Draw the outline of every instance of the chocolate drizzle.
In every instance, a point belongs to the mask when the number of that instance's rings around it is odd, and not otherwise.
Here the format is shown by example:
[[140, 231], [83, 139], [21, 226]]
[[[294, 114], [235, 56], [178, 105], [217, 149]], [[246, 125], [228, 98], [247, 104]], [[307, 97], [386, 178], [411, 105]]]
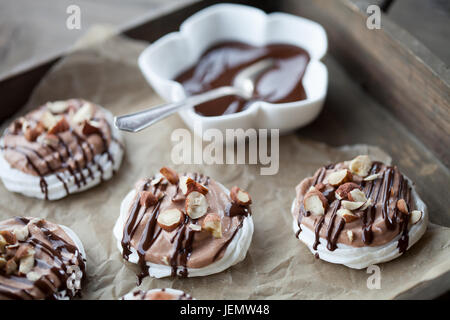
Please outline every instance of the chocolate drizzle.
[[[7, 285], [0, 282], [0, 295], [12, 299], [36, 299], [37, 297], [45, 299], [59, 299], [62, 291], [71, 299], [79, 294], [79, 290], [73, 290], [68, 287], [70, 273], [67, 267], [76, 265], [82, 273], [82, 277], [81, 282], [85, 277], [85, 261], [77, 247], [68, 242], [46, 227], [44, 221], [32, 222], [27, 218], [16, 217], [15, 220], [25, 226], [32, 224], [38, 228], [45, 241], [41, 241], [31, 233], [29, 237], [24, 241], [20, 241], [19, 244], [30, 246], [35, 250], [35, 268], [42, 274], [40, 278], [35, 281], [31, 281], [24, 275], [9, 275], [0, 273], [0, 278], [7, 278], [9, 282], [13, 281], [13, 285]], [[31, 289], [34, 287], [38, 289], [38, 293]], [[26, 289], [22, 288], [25, 284]], [[55, 282], [56, 278], [59, 283]]]
[[336, 217], [336, 215], [337, 211], [340, 206], [340, 200], [335, 200], [331, 206], [333, 208], [329, 223], [327, 230], [327, 237], [326, 235], [327, 243], [327, 249], [333, 252], [336, 248], [337, 237], [338, 237], [345, 223], [345, 221], [343, 225], [342, 223], [343, 219], [340, 219], [340, 222], [338, 227], [332, 239], [332, 233]]
[[[123, 251], [123, 257], [128, 260], [129, 255], [131, 254], [130, 245], [130, 241], [133, 236], [138, 224], [136, 223], [141, 206], [140, 201], [140, 193], [137, 193], [137, 197], [134, 203], [129, 216], [126, 222], [123, 233], [123, 237], [121, 243]], [[147, 191], [150, 185], [150, 180], [143, 184], [143, 185], [139, 191]]]
[[[59, 135], [57, 135], [59, 144], [63, 146], [63, 147], [66, 152], [66, 157], [72, 159], [76, 167], [76, 171], [75, 173], [70, 165], [65, 165], [65, 166], [73, 177], [76, 184], [79, 189], [80, 187], [80, 182], [76, 176], [76, 172], [78, 172], [80, 176], [81, 182], [83, 182], [83, 184], [86, 184], [85, 178], [78, 162], [74, 157], [69, 147]], [[66, 163], [68, 162], [63, 160], [61, 163]]]
[[313, 245], [313, 249], [316, 250], [320, 242], [320, 231], [324, 222], [325, 218], [325, 215], [322, 215], [319, 219], [315, 227], [315, 241]]
[[[408, 248], [409, 243], [408, 226], [409, 219], [406, 215], [402, 213], [396, 208], [395, 215], [395, 219], [394, 221], [398, 222], [400, 226], [401, 234], [400, 238], [399, 238], [397, 247], [399, 248], [399, 253], [404, 253]], [[410, 208], [411, 206], [411, 195], [410, 188], [404, 178], [401, 181], [401, 189], [403, 197]], [[400, 214], [400, 217], [397, 215]]]
[[[326, 166], [318, 170], [319, 171], [315, 174], [314, 179], [312, 183], [312, 186], [316, 186], [317, 184], [322, 183], [325, 177], [327, 168], [328, 169], [332, 169], [334, 166], [334, 164], [330, 164]], [[302, 218], [303, 216], [307, 217], [310, 216], [310, 212], [306, 211], [303, 204], [302, 200], [299, 206], [299, 212], [297, 220], [298, 227], [299, 229], [296, 233], [296, 237], [298, 238], [302, 230], [301, 228], [301, 224]], [[330, 195], [327, 199], [332, 197]], [[318, 244], [319, 243], [317, 243], [316, 248]]]
[[[327, 234], [326, 238], [328, 243], [327, 242], [327, 246], [328, 250], [333, 251], [336, 249], [336, 245], [337, 239], [343, 227], [340, 222], [340, 224], [333, 237], [331, 238], [337, 211], [340, 205], [340, 200], [336, 200], [332, 203], [331, 208], [332, 208], [331, 215], [328, 225], [327, 230]], [[315, 241], [313, 245], [313, 249], [317, 251], [317, 248], [320, 243], [320, 232], [323, 225], [325, 221], [326, 213], [319, 218], [319, 219], [316, 225], [315, 230]]]

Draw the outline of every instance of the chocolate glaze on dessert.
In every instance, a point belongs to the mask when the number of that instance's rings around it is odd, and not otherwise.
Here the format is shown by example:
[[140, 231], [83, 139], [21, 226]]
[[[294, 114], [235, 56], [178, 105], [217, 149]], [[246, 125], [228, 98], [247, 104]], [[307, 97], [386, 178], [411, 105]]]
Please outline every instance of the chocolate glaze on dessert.
[[240, 42], [229, 41], [216, 44], [203, 53], [196, 65], [177, 76], [175, 80], [181, 83], [188, 94], [198, 94], [218, 87], [232, 85], [233, 79], [241, 70], [258, 61], [267, 58], [273, 58], [276, 63], [274, 67], [266, 71], [256, 79], [254, 96], [250, 101], [234, 96], [228, 96], [198, 105], [195, 109], [197, 113], [206, 116], [217, 116], [239, 112], [246, 109], [252, 101], [261, 100], [272, 103], [287, 103], [306, 99], [306, 93], [302, 83], [303, 76], [310, 59], [309, 54], [302, 48], [287, 44], [271, 44], [259, 47]]
[[[208, 177], [197, 173], [191, 174], [183, 174], [190, 177], [195, 181], [207, 187], [209, 191], [206, 196], [209, 204], [209, 212], [215, 212], [221, 216], [223, 227], [223, 237], [215, 240], [211, 235], [194, 231], [190, 228], [189, 224], [200, 224], [203, 218], [191, 219], [186, 213], [184, 220], [175, 230], [168, 232], [161, 229], [157, 222], [158, 215], [163, 210], [170, 208], [178, 208], [184, 213], [184, 202], [185, 198], [178, 185], [169, 184], [164, 178], [155, 184], [151, 183], [154, 178], [139, 182], [136, 188], [137, 192], [130, 209], [124, 228], [121, 242], [123, 258], [127, 260], [132, 252], [131, 248], [135, 249], [138, 255], [141, 272], [138, 276], [138, 284], [149, 272], [147, 262], [162, 264], [165, 257], [165, 264], [172, 268], [172, 276], [188, 277], [188, 268], [201, 268], [215, 261], [223, 256], [225, 250], [242, 226], [242, 221], [250, 212], [249, 206], [240, 206], [233, 209], [232, 216], [228, 212], [227, 207], [231, 200], [221, 187]], [[150, 191], [155, 195], [162, 194], [157, 203], [149, 208], [143, 207], [140, 202], [140, 191]]]
[[[70, 118], [87, 102], [77, 99], [72, 99], [67, 102], [69, 106], [65, 111], [57, 114], [67, 119], [70, 125], [69, 129], [52, 135], [57, 140], [55, 144], [44, 143], [37, 138], [32, 141], [26, 139], [22, 126], [25, 121], [32, 127], [40, 127], [40, 119], [44, 113], [48, 111], [48, 106], [44, 105], [13, 122], [4, 133], [1, 148], [5, 158], [13, 168], [20, 170], [27, 174], [40, 176], [40, 189], [48, 200], [48, 185], [45, 177], [50, 174], [55, 174], [57, 178], [62, 183], [67, 195], [69, 193], [66, 179], [61, 173], [67, 170], [78, 188], [86, 185], [89, 179], [94, 179], [93, 173], [88, 164], [94, 164], [99, 171], [103, 181], [103, 169], [95, 159], [96, 155], [106, 154], [110, 163], [115, 164], [109, 149], [110, 142], [115, 141], [122, 147], [120, 142], [111, 136], [111, 129], [102, 110], [92, 104], [95, 111], [92, 120], [99, 124], [99, 131], [91, 134], [82, 134], [82, 124], [71, 123]], [[46, 131], [42, 130], [41, 135], [45, 137]], [[82, 170], [87, 169], [87, 176]]]
[[225, 210], [225, 214], [230, 217], [239, 216], [246, 216], [251, 215], [251, 208], [248, 206], [243, 206], [233, 202], [228, 203]]
[[[415, 205], [411, 195], [411, 189], [406, 178], [400, 172], [396, 166], [389, 166], [379, 162], [373, 162], [368, 175], [381, 174], [379, 178], [371, 181], [365, 181], [360, 177], [354, 175], [353, 182], [361, 187], [367, 199], [372, 199], [373, 203], [365, 210], [357, 209], [354, 213], [358, 216], [358, 220], [347, 223], [340, 217], [336, 215], [337, 210], [341, 208], [341, 200], [332, 198], [328, 199], [329, 207], [323, 216], [315, 216], [306, 211], [303, 204], [303, 198], [311, 186], [316, 186], [324, 182], [329, 174], [340, 169], [347, 168], [345, 162], [321, 168], [317, 170], [313, 177], [306, 179], [297, 187], [296, 214], [298, 226], [303, 225], [314, 231], [316, 238], [312, 249], [317, 250], [320, 238], [325, 238], [327, 242], [327, 250], [334, 251], [337, 247], [337, 242], [356, 247], [371, 246], [378, 246], [387, 243], [399, 235], [398, 248], [400, 253], [404, 253], [408, 247], [409, 238], [408, 233], [409, 216], [398, 210], [396, 204], [399, 199], [404, 199], [411, 212]], [[349, 240], [342, 231], [350, 230], [355, 236], [353, 242]], [[326, 189], [333, 188], [332, 194], [337, 188], [327, 184]], [[296, 234], [297, 238], [301, 232], [301, 228]]]
[[35, 280], [30, 280], [27, 275], [16, 272], [9, 275], [4, 268], [0, 268], [0, 299], [56, 299], [60, 298], [60, 292], [65, 290], [65, 295], [70, 298], [79, 295], [79, 289], [68, 287], [70, 273], [68, 269], [69, 266], [77, 266], [82, 273], [82, 277], [81, 282], [85, 277], [85, 261], [75, 244], [60, 227], [56, 225], [43, 220], [21, 217], [15, 217], [15, 218], [0, 222], [0, 232], [11, 231], [17, 228], [27, 226], [29, 233], [26, 239], [18, 240], [15, 245], [7, 246], [3, 254], [0, 249], [0, 255], [9, 259], [15, 259], [11, 257], [20, 247], [25, 246], [32, 248], [35, 252], [34, 257], [35, 261], [32, 271], [38, 274]]

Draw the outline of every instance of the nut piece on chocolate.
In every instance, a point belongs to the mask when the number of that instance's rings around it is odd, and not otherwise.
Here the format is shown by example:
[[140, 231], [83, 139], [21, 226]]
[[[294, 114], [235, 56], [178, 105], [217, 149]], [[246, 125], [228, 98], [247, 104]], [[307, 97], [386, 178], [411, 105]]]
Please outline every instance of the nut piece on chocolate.
[[188, 216], [193, 219], [197, 219], [201, 217], [207, 213], [208, 207], [208, 203], [206, 197], [202, 193], [195, 191], [193, 191], [187, 195], [185, 203], [185, 210]]
[[337, 211], [337, 215], [344, 219], [345, 222], [348, 223], [349, 223], [358, 219], [358, 216], [354, 215], [351, 211], [347, 209], [342, 208], [338, 210]]
[[26, 139], [31, 142], [35, 141], [44, 131], [42, 124], [38, 123], [37, 123], [33, 125], [26, 121], [25, 121], [22, 127], [22, 129], [25, 139]]
[[172, 231], [178, 227], [183, 219], [184, 215], [179, 209], [168, 209], [163, 211], [158, 215], [157, 222], [160, 227], [165, 230], [169, 232]]
[[181, 176], [179, 182], [179, 186], [183, 194], [186, 195], [194, 191], [196, 191], [205, 195], [210, 191], [206, 187], [199, 183], [195, 181], [191, 178], [186, 176]]
[[39, 123], [47, 130], [48, 130], [54, 126], [55, 126], [58, 121], [60, 118], [54, 116], [51, 112], [47, 111], [44, 111], [40, 119], [40, 121]]
[[360, 187], [358, 184], [351, 182], [347, 182], [349, 183], [345, 183], [339, 186], [335, 193], [336, 193], [336, 198], [340, 200], [343, 200], [348, 198], [348, 194], [353, 190], [356, 189], [360, 189]]
[[325, 212], [328, 207], [328, 202], [325, 196], [320, 192], [316, 190], [313, 190], [308, 192], [305, 196], [303, 200], [303, 204], [306, 211], [314, 215], [324, 215]]
[[17, 241], [17, 239], [14, 233], [8, 230], [4, 230], [0, 231], [0, 236], [2, 236], [5, 240], [7, 244], [11, 245], [16, 243]]
[[341, 202], [341, 206], [345, 209], [352, 210], [350, 211], [356, 210], [362, 207], [365, 203], [366, 202], [357, 202], [344, 200]]
[[366, 202], [367, 200], [367, 199], [364, 192], [359, 189], [352, 189], [348, 194], [348, 198], [350, 201], [361, 202]]
[[56, 122], [54, 126], [53, 126], [49, 129], [48, 134], [55, 134], [59, 133], [64, 132], [70, 129], [70, 126], [64, 116]]
[[160, 169], [160, 173], [172, 184], [178, 184], [179, 180], [178, 174], [173, 169], [166, 167], [164, 167]]
[[408, 206], [405, 200], [403, 199], [399, 199], [396, 204], [397, 209], [404, 214], [409, 214]]
[[214, 213], [210, 213], [205, 216], [205, 217], [202, 223], [202, 229], [203, 229], [212, 233], [212, 235], [216, 238], [222, 238], [222, 229], [221, 220], [218, 214]]
[[88, 102], [85, 102], [78, 110], [71, 119], [72, 122], [76, 124], [80, 124], [87, 120], [89, 120], [93, 117], [94, 113], [94, 108], [92, 104]]
[[346, 169], [342, 169], [335, 172], [332, 172], [327, 178], [329, 184], [335, 187], [347, 182], [352, 181], [352, 175], [350, 171]]
[[354, 236], [353, 232], [350, 230], [349, 229], [346, 233], [348, 238], [351, 244], [352, 241], [353, 243]]
[[411, 211], [410, 219], [410, 223], [413, 225], [417, 223], [421, 220], [422, 216], [423, 215], [421, 211], [417, 210], [412, 210], [414, 211]]
[[46, 105], [47, 109], [53, 114], [57, 114], [65, 112], [68, 108], [69, 107], [69, 103], [66, 101], [55, 101], [53, 102], [48, 102]]
[[246, 206], [251, 204], [252, 202], [250, 195], [246, 192], [240, 189], [239, 187], [235, 186], [231, 188], [230, 195], [230, 196], [233, 202], [234, 202], [242, 206]]
[[349, 168], [352, 173], [357, 175], [363, 177], [367, 176], [371, 168], [372, 164], [372, 162], [369, 156], [365, 155], [360, 155], [350, 161]]
[[98, 122], [94, 121], [85, 120], [82, 129], [82, 133], [85, 135], [96, 134], [101, 133], [100, 125]]
[[194, 231], [199, 232], [202, 230], [202, 226], [197, 224], [191, 223], [188, 225], [189, 229], [190, 229]]
[[[14, 231], [2, 230], [0, 237], [0, 269], [7, 275], [26, 275], [33, 269], [35, 262], [35, 250], [29, 244], [23, 243], [18, 243]], [[19, 233], [21, 239], [25, 239], [23, 231], [21, 227]]]
[[375, 173], [377, 174], [373, 174], [368, 176], [363, 179], [365, 181], [372, 181], [377, 179], [381, 177], [383, 175], [380, 173]]
[[24, 241], [28, 238], [29, 234], [28, 226], [24, 225], [26, 226], [20, 227], [19, 227], [13, 230], [14, 235], [15, 235], [17, 240], [20, 241]]

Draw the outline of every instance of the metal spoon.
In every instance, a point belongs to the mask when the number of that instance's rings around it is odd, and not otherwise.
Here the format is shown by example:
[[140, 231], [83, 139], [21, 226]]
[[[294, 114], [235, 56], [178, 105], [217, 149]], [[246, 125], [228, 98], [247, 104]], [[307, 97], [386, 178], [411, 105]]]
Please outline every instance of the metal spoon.
[[138, 132], [178, 111], [183, 108], [193, 106], [228, 95], [236, 95], [246, 99], [251, 98], [254, 92], [254, 83], [256, 78], [263, 72], [272, 67], [275, 63], [273, 59], [268, 58], [257, 62], [240, 71], [234, 79], [232, 86], [226, 86], [218, 88], [199, 94], [190, 96], [183, 100], [177, 102], [164, 104], [145, 110], [136, 113], [115, 117], [114, 122], [116, 127], [121, 130], [132, 132]]

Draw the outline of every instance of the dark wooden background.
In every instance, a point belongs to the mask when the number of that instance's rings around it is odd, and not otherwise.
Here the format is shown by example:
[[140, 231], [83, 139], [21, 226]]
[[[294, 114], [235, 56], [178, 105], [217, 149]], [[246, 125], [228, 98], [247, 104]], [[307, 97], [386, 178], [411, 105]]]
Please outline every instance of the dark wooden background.
[[[129, 24], [142, 18], [152, 11], [168, 10], [193, 1], [189, 0], [48, 0], [1, 0], [0, 5], [0, 78], [4, 75], [49, 57], [53, 57], [68, 49], [92, 24], [103, 23], [112, 24], [121, 29]], [[387, 15], [391, 20], [407, 30], [419, 40], [448, 65], [450, 61], [449, 41], [450, 37], [450, 0], [394, 0], [389, 8]], [[64, 26], [67, 17], [66, 9], [69, 4], [76, 4], [80, 6], [82, 13], [82, 30], [69, 30]], [[352, 0], [356, 3], [375, 3], [380, 2], [375, 0]]]

